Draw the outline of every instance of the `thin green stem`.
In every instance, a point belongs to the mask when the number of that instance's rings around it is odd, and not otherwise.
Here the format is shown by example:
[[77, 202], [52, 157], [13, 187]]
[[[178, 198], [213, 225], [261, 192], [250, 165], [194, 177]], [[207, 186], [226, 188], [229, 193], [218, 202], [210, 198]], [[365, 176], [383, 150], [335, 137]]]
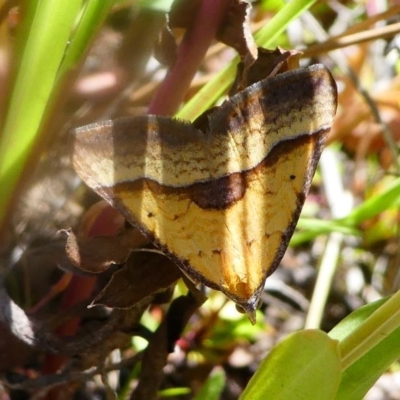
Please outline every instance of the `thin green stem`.
[[[227, 90], [229, 86], [232, 82], [236, 71], [236, 66], [240, 58], [235, 57], [233, 61], [202, 88], [176, 115], [177, 118], [189, 120], [193, 120], [207, 109], [213, 105], [217, 99], [221, 97]], [[287, 27], [290, 22], [296, 18], [303, 12], [314, 4], [316, 0], [293, 0], [282, 8], [260, 31], [255, 34], [255, 39], [258, 45], [262, 47], [271, 47], [277, 40]]]

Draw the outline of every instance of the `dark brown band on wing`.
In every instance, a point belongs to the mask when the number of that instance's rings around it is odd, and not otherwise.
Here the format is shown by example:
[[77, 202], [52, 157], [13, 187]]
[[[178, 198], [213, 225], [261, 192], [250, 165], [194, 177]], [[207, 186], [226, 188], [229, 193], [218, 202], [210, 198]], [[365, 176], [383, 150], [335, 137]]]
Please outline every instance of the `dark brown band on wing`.
[[[116, 184], [112, 190], [116, 192], [133, 191], [139, 191], [147, 188], [157, 196], [164, 195], [173, 195], [181, 198], [188, 198], [195, 203], [202, 209], [209, 209], [220, 210], [227, 209], [238, 201], [243, 198], [247, 187], [247, 180], [248, 175], [251, 171], [240, 173], [234, 173], [216, 180], [198, 183], [184, 187], [174, 187], [164, 186], [156, 182], [146, 178], [137, 180], [133, 182], [125, 182]], [[107, 188], [103, 188], [102, 193], [107, 192]]]
[[[125, 182], [117, 183], [114, 187], [115, 192], [140, 190], [146, 187], [157, 195], [174, 195], [182, 198], [188, 198], [195, 203], [202, 209], [208, 209], [221, 210], [226, 209], [233, 205], [244, 197], [250, 179], [261, 170], [266, 167], [272, 167], [279, 162], [280, 159], [298, 146], [307, 143], [311, 144], [318, 142], [325, 135], [328, 130], [326, 129], [314, 134], [299, 136], [291, 140], [284, 141], [276, 145], [263, 161], [254, 168], [250, 170], [238, 173], [233, 173], [227, 176], [211, 181], [202, 182], [184, 187], [171, 187], [162, 185], [152, 180], [145, 178], [140, 179], [133, 182]], [[288, 171], [287, 179], [292, 180], [296, 178], [296, 171]], [[318, 153], [315, 157], [320, 158]]]

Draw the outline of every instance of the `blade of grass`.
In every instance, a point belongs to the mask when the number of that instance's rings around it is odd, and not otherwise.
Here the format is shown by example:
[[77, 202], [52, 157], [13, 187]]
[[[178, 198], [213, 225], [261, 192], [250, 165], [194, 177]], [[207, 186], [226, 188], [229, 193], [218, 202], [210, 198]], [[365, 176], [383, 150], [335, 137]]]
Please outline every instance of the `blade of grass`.
[[310, 238], [323, 234], [336, 232], [340, 232], [347, 235], [359, 235], [360, 231], [355, 227], [346, 225], [340, 220], [319, 220], [315, 218], [308, 218], [302, 217], [297, 224], [297, 228], [304, 230], [296, 233], [293, 237], [292, 242], [293, 245], [297, 245], [301, 243], [308, 238], [308, 233], [310, 233]]
[[[228, 87], [232, 82], [236, 71], [236, 66], [240, 58], [236, 57], [229, 65], [219, 73], [211, 80], [188, 102], [184, 106], [176, 115], [177, 118], [189, 120], [193, 120], [199, 115], [214, 104], [216, 100], [222, 96], [226, 91]], [[285, 30], [289, 23], [314, 4], [316, 0], [293, 0], [282, 8], [268, 23], [268, 24], [255, 34], [255, 38], [258, 45], [266, 48], [274, 45], [279, 37]]]
[[306, 230], [303, 232], [296, 232], [291, 240], [291, 244], [295, 246], [313, 239], [318, 235], [333, 232], [341, 232], [345, 234], [354, 235], [360, 234], [357, 226], [363, 222], [374, 217], [384, 211], [393, 207], [398, 207], [400, 203], [400, 177], [391, 183], [384, 191], [372, 197], [357, 207], [346, 217], [340, 219], [329, 221], [301, 218], [298, 223], [297, 227]]
[[74, 0], [66, 3], [61, 0], [48, 0], [40, 2], [30, 2], [17, 39], [18, 43], [15, 62], [17, 72], [10, 97], [10, 101], [0, 141], [0, 182], [2, 187], [8, 189], [0, 192], [0, 231], [17, 188], [25, 174], [28, 161], [30, 171], [34, 170], [37, 159], [33, 158], [34, 145], [38, 143], [43, 125], [45, 114], [50, 110], [49, 105], [53, 103], [65, 73], [75, 67], [86, 50], [94, 34], [104, 20], [110, 8], [116, 0], [91, 0], [86, 2], [82, 9], [82, 0]]
[[348, 226], [355, 226], [361, 223], [366, 220], [374, 217], [378, 214], [392, 207], [399, 205], [400, 201], [400, 178], [398, 178], [389, 185], [384, 192], [374, 196], [367, 200], [358, 207], [353, 210], [348, 216], [338, 221]]
[[368, 317], [365, 321], [347, 336], [341, 340], [339, 346], [342, 359], [342, 369], [345, 370], [375, 347], [379, 343], [393, 332], [400, 327], [400, 291], [397, 292]]
[[203, 386], [199, 391], [194, 400], [216, 400], [220, 399], [226, 380], [226, 376], [224, 370], [217, 367], [210, 375], [207, 380]]
[[[320, 328], [331, 287], [339, 262], [344, 235], [338, 232], [333, 232], [328, 236], [323, 254], [321, 258], [320, 266], [317, 272], [317, 277], [305, 323], [305, 329], [316, 328]], [[331, 215], [335, 218], [339, 218], [349, 214], [353, 205], [353, 198], [346, 190], [343, 183], [342, 174], [342, 168], [339, 153], [332, 148], [327, 148], [323, 153], [320, 160], [320, 170]]]
[[[392, 332], [356, 361], [349, 366], [342, 374], [341, 380], [338, 393], [336, 397], [337, 400], [345, 400], [362, 399], [377, 380], [399, 356], [400, 352], [400, 327]], [[389, 298], [385, 298], [364, 306], [358, 309], [352, 313], [343, 320], [329, 332], [329, 336], [337, 340], [342, 340], [348, 336], [356, 329], [370, 316], [380, 308]]]
[[57, 74], [72, 28], [81, 6], [82, 0], [46, 0], [48, 1], [31, 2], [27, 10], [27, 18], [22, 22], [21, 35], [18, 42], [21, 46], [17, 50], [18, 54], [16, 67], [17, 71], [0, 140], [0, 182], [2, 189], [0, 193], [0, 227], [4, 220], [14, 192], [31, 152], [44, 112], [53, 89]]
[[81, 17], [75, 31], [72, 36], [64, 58], [58, 73], [58, 79], [62, 78], [67, 71], [76, 66], [76, 65], [81, 59], [93, 37], [93, 33], [97, 31], [100, 26], [104, 21], [111, 7], [115, 2], [115, 0], [92, 0], [87, 2], [81, 14]]

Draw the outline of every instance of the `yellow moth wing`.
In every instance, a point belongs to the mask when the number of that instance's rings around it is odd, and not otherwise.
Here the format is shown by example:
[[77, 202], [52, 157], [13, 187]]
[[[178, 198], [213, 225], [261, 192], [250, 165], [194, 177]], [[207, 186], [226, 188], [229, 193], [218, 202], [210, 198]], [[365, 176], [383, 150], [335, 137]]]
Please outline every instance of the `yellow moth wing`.
[[191, 277], [225, 293], [249, 313], [253, 313], [266, 278], [279, 264], [296, 224], [336, 110], [336, 86], [328, 70], [319, 64], [305, 69], [290, 71], [254, 84], [228, 100], [208, 116], [208, 127], [200, 129], [189, 123], [163, 117], [151, 116], [133, 117], [91, 125], [78, 129], [75, 135], [74, 166], [81, 178], [109, 202], [120, 210], [125, 217], [145, 233]]

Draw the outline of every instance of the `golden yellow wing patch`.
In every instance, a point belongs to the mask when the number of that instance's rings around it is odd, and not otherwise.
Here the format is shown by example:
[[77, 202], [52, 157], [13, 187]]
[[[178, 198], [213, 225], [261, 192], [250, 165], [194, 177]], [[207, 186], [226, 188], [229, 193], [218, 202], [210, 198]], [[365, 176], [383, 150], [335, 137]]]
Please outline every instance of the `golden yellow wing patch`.
[[328, 70], [323, 65], [315, 65], [308, 68], [288, 72], [259, 82], [238, 93], [208, 115], [208, 128], [197, 129], [194, 124], [158, 116], [144, 116], [127, 118], [86, 126], [76, 130], [73, 162], [78, 175], [96, 192], [122, 212], [126, 219], [144, 232], [193, 279], [223, 292], [253, 317], [265, 280], [277, 267], [285, 251], [298, 219], [336, 110], [336, 86]]

